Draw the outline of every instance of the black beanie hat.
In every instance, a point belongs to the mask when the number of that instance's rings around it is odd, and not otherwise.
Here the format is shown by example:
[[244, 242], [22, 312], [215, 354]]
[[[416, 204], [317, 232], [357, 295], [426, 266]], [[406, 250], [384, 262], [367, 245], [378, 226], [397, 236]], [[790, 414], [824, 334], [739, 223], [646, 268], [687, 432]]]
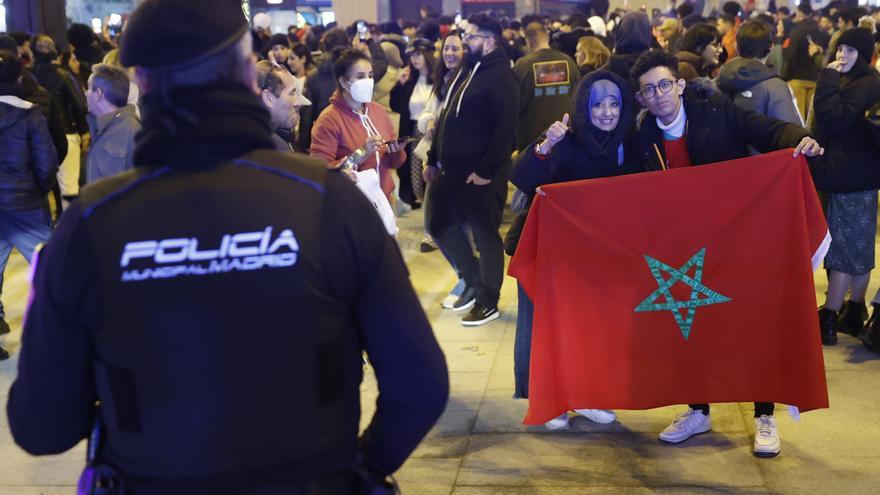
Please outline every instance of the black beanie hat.
[[290, 41], [287, 35], [283, 34], [276, 34], [271, 36], [269, 42], [266, 46], [270, 49], [277, 45], [281, 45], [289, 47], [290, 45]]
[[123, 66], [130, 67], [139, 66], [148, 68], [169, 67], [194, 64], [204, 60], [239, 41], [248, 30], [248, 25], [239, 0], [146, 0], [133, 11], [121, 40], [120, 59]]
[[845, 45], [855, 48], [858, 52], [860, 58], [866, 63], [870, 64], [874, 53], [874, 37], [870, 30], [858, 27], [845, 30], [838, 40], [838, 46]]

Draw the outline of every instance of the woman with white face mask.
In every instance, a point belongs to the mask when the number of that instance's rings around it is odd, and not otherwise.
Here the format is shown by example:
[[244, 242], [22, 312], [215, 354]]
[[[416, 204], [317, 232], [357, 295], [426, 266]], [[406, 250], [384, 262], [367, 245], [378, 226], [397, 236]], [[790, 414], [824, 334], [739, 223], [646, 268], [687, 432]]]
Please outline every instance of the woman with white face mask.
[[318, 118], [312, 130], [311, 156], [322, 159], [330, 169], [339, 169], [345, 172], [354, 180], [354, 170], [361, 171], [377, 169], [382, 190], [391, 202], [394, 184], [390, 171], [399, 167], [404, 163], [406, 156], [402, 146], [397, 143], [397, 136], [387, 112], [382, 106], [372, 101], [374, 82], [372, 64], [369, 58], [361, 52], [354, 50], [344, 50], [339, 53], [333, 66], [338, 88], [330, 98], [330, 105], [326, 107]]

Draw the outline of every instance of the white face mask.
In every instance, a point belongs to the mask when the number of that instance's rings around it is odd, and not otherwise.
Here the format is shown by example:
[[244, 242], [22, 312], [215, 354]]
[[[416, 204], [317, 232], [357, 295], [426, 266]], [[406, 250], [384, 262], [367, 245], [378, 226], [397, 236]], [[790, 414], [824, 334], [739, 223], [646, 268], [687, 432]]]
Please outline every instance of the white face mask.
[[353, 99], [360, 103], [369, 103], [372, 99], [374, 83], [373, 78], [365, 78], [353, 82], [350, 87], [350, 92]]

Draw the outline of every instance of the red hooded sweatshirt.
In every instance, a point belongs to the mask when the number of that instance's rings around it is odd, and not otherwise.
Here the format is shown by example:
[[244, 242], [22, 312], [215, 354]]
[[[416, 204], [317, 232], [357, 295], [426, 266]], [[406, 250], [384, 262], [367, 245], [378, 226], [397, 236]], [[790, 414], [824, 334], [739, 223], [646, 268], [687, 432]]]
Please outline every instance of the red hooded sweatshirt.
[[[313, 128], [310, 155], [323, 160], [331, 167], [335, 167], [339, 162], [364, 144], [368, 136], [368, 128], [371, 135], [374, 129], [386, 141], [397, 139], [396, 133], [385, 109], [372, 101], [366, 105], [366, 110], [363, 116], [349, 107], [337, 88], [330, 100], [330, 104], [322, 111]], [[379, 156], [378, 169], [382, 190], [389, 196], [395, 188], [390, 170], [398, 168], [405, 162], [406, 153], [402, 150], [397, 153], [390, 154], [381, 152], [372, 155], [357, 168], [360, 170], [377, 169], [377, 155]]]

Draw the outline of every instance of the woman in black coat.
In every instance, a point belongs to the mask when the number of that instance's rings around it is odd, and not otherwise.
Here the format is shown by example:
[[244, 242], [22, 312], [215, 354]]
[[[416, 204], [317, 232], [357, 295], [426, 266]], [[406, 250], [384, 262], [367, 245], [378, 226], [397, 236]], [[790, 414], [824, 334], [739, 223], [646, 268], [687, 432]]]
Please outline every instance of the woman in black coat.
[[[829, 195], [826, 214], [832, 241], [824, 264], [829, 273], [829, 286], [825, 303], [819, 311], [820, 329], [824, 345], [834, 345], [837, 341], [837, 330], [854, 335], [862, 330], [867, 314], [865, 299], [870, 273], [874, 266], [874, 249], [876, 232], [878, 201], [876, 186], [865, 183], [865, 191]], [[864, 125], [864, 113], [880, 99], [880, 76], [870, 64], [874, 50], [873, 34], [863, 27], [844, 31], [839, 40], [836, 60], [819, 74], [814, 102], [815, 121], [814, 132], [829, 154], [845, 157], [848, 168], [861, 166], [850, 161], [865, 160], [876, 161], [876, 152]], [[850, 299], [843, 306], [844, 296], [850, 291]]]
[[[520, 153], [513, 167], [510, 181], [530, 197], [543, 185], [555, 183], [612, 176], [639, 171], [639, 167], [628, 167], [627, 162], [638, 162], [635, 154], [628, 152], [624, 142], [633, 124], [637, 108], [632, 92], [621, 77], [611, 72], [600, 70], [588, 75], [580, 81], [572, 103], [572, 110], [551, 126], [546, 133]], [[515, 398], [528, 398], [528, 385], [533, 305], [520, 286], [514, 358], [516, 388]], [[609, 423], [617, 418], [611, 411], [582, 409], [574, 412], [596, 422]], [[512, 254], [525, 221], [525, 215], [521, 215], [511, 228], [507, 241], [508, 254]], [[568, 426], [567, 413], [545, 424], [548, 429], [561, 429]]]

